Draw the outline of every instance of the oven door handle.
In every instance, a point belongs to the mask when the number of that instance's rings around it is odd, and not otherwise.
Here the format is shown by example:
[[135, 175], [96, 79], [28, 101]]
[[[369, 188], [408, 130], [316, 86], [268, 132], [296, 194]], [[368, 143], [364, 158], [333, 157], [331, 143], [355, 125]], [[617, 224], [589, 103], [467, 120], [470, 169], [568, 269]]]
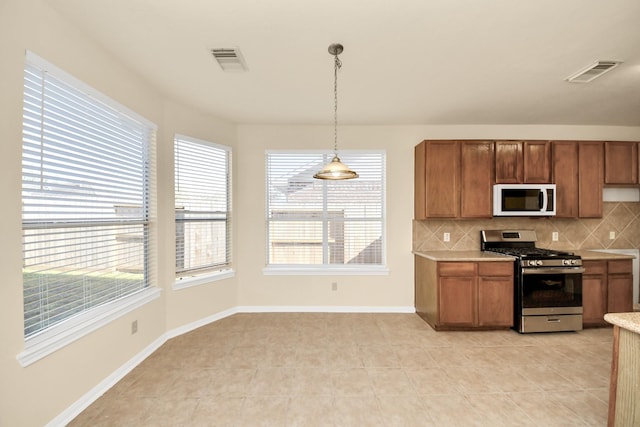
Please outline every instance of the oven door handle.
[[547, 267], [537, 268], [522, 268], [522, 275], [539, 274], [580, 274], [585, 272], [585, 269], [582, 267]]

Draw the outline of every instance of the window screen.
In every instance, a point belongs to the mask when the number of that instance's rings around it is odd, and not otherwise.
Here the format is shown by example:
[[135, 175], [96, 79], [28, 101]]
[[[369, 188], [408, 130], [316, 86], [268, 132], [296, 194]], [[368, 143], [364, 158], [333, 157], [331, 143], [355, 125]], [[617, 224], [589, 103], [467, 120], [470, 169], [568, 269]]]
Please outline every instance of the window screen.
[[149, 286], [149, 235], [151, 152], [155, 137], [155, 126], [102, 96], [34, 55], [29, 54], [25, 68], [24, 85], [22, 182], [23, 274], [24, 298], [24, 334], [28, 337], [80, 314], [135, 293]]
[[180, 277], [213, 270], [221, 270], [231, 266], [231, 217], [230, 212], [231, 200], [230, 196], [231, 182], [231, 149], [227, 147], [183, 136], [177, 135], [174, 141], [176, 244], [176, 275]]
[[355, 179], [339, 181], [320, 180], [314, 179], [313, 175], [332, 159], [332, 154], [304, 152], [268, 152], [266, 158], [267, 204], [266, 208], [267, 230], [267, 265], [274, 265], [380, 265], [384, 264], [384, 191], [385, 157], [383, 152], [340, 152], [340, 159], [361, 176]]

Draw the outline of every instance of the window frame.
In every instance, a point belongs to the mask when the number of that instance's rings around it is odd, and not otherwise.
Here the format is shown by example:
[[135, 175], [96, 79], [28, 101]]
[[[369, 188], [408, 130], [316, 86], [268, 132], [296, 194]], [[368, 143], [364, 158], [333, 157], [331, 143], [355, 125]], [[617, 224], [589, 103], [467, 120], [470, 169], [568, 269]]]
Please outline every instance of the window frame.
[[[174, 236], [175, 240], [175, 280], [172, 289], [177, 290], [201, 285], [215, 281], [222, 280], [236, 276], [233, 267], [233, 226], [232, 203], [233, 199], [232, 182], [232, 147], [225, 145], [177, 133], [174, 137], [174, 223], [176, 232]], [[179, 253], [177, 239], [178, 221], [177, 217], [178, 209], [176, 206], [178, 199], [177, 195], [178, 177], [177, 169], [178, 142], [184, 142], [190, 144], [201, 144], [217, 150], [225, 151], [225, 163], [226, 167], [225, 178], [226, 197], [227, 209], [225, 218], [226, 226], [225, 248], [227, 260], [225, 264], [213, 264], [207, 267], [201, 267], [183, 270], [182, 274], [178, 274], [177, 267]], [[183, 222], [189, 222], [185, 220]]]
[[[270, 243], [269, 228], [269, 168], [268, 164], [270, 154], [289, 154], [316, 155], [323, 156], [324, 164], [328, 163], [334, 155], [333, 151], [321, 150], [265, 150], [265, 266], [262, 270], [264, 275], [341, 275], [345, 276], [360, 275], [389, 275], [387, 264], [387, 239], [386, 232], [387, 228], [386, 203], [386, 150], [341, 150], [339, 154], [342, 157], [363, 154], [381, 154], [381, 195], [380, 199], [381, 216], [380, 220], [382, 245], [381, 252], [381, 262], [377, 264], [333, 264], [329, 263], [319, 264], [269, 264], [269, 247]], [[327, 220], [324, 214], [327, 208], [327, 186], [329, 182], [325, 180], [316, 180], [323, 184], [323, 196], [322, 201], [323, 221]], [[323, 236], [323, 246], [328, 245]]]
[[[132, 311], [158, 298], [161, 291], [155, 285], [155, 233], [154, 229], [155, 215], [155, 146], [157, 126], [148, 120], [62, 70], [30, 51], [26, 51], [23, 73], [27, 74], [27, 68], [36, 68], [49, 75], [59, 82], [70, 87], [87, 99], [92, 98], [95, 102], [116, 111], [120, 117], [125, 116], [139, 123], [146, 137], [141, 153], [145, 160], [142, 164], [142, 173], [143, 220], [123, 221], [122, 224], [131, 223], [143, 224], [143, 274], [145, 286], [125, 295], [85, 309], [24, 337], [24, 350], [16, 356], [22, 367], [27, 366]], [[79, 225], [91, 227], [103, 227], [104, 223], [82, 220], [76, 216], [76, 220], [69, 223], [59, 224], [50, 220], [36, 221], [26, 218], [22, 213], [22, 231], [41, 228], [64, 231], [68, 225]], [[27, 141], [24, 135], [21, 143], [23, 150]], [[22, 96], [27, 96], [25, 85]], [[26, 114], [23, 110], [23, 128]], [[24, 183], [20, 185], [24, 192]]]

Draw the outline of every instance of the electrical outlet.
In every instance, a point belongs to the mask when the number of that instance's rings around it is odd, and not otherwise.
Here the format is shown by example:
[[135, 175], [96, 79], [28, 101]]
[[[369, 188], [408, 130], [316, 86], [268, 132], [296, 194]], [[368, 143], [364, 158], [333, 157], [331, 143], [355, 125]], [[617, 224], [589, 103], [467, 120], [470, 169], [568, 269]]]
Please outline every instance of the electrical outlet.
[[443, 235], [443, 241], [446, 242], [450, 242], [450, 234], [449, 232], [445, 232]]
[[133, 334], [137, 333], [138, 329], [138, 322], [139, 321], [135, 320], [131, 323], [131, 334]]
[[558, 241], [559, 239], [559, 233], [557, 232], [552, 232], [552, 241]]
[[338, 289], [338, 283], [335, 281], [331, 283], [331, 287], [332, 291], [337, 291]]
[[614, 240], [616, 237], [616, 232], [614, 231], [610, 231], [609, 236], [610, 240]]

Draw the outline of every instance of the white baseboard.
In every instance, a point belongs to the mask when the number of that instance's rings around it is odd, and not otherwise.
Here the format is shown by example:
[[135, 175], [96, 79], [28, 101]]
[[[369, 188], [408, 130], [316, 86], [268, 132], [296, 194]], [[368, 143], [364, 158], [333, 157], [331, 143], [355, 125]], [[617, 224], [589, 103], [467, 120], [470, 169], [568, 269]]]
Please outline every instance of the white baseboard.
[[217, 313], [207, 317], [171, 330], [162, 335], [131, 359], [94, 387], [81, 398], [48, 423], [46, 427], [64, 427], [130, 372], [168, 340], [237, 313], [293, 313], [297, 312], [320, 313], [415, 313], [415, 308], [411, 306], [238, 306]]
[[235, 312], [242, 313], [294, 313], [298, 312], [309, 313], [415, 313], [415, 307], [411, 306], [237, 306]]
[[166, 335], [162, 335], [143, 350], [94, 387], [80, 399], [48, 423], [46, 427], [61, 427], [65, 426], [106, 392], [129, 373], [143, 361], [160, 347], [167, 340]]

